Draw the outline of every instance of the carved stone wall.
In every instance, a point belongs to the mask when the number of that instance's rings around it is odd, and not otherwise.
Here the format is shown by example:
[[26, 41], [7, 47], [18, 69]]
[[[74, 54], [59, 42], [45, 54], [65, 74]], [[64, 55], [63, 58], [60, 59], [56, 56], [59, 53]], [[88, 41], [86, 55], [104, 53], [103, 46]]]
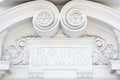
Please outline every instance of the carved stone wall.
[[[19, 1], [15, 0], [13, 1], [3, 0], [3, 3], [1, 0], [1, 4], [8, 7], [8, 2], [10, 6], [18, 5], [5, 11], [0, 14], [0, 70], [0, 77], [3, 77], [3, 80], [16, 79], [20, 78], [25, 79], [36, 79], [65, 78], [70, 79], [74, 78], [83, 79], [106, 79], [119, 80], [117, 76], [112, 72], [119, 74], [119, 67], [114, 67], [119, 64], [120, 58], [119, 43], [120, 39], [119, 33], [120, 15], [119, 11], [116, 10], [104, 5], [95, 2], [84, 0], [75, 0], [71, 1], [67, 0], [51, 0], [47, 1], [41, 0], [37, 0], [33, 1], [29, 0], [23, 0]], [[109, 4], [106, 2], [97, 0], [93, 0], [96, 1], [105, 3]], [[11, 68], [11, 64], [13, 64], [13, 68]], [[2, 67], [1, 66], [5, 66], [5, 69]], [[2, 75], [5, 74], [5, 77]], [[111, 74], [110, 72], [111, 69]]]

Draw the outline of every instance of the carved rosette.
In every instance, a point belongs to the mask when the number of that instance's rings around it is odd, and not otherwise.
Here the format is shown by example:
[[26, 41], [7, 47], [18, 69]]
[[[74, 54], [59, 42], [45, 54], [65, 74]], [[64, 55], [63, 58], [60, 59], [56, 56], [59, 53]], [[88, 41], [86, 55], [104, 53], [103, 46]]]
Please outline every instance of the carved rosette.
[[59, 26], [59, 11], [58, 10], [54, 5], [53, 8], [49, 9], [50, 8], [41, 8], [33, 17], [33, 22], [34, 28], [35, 28], [37, 33], [38, 33], [39, 36], [46, 37], [47, 36], [48, 37], [53, 36], [58, 32], [59, 28], [58, 24]]
[[97, 49], [99, 49], [101, 51], [105, 49], [106, 44], [106, 40], [100, 37], [95, 37], [95, 41]]
[[71, 37], [76, 37], [83, 36], [85, 34], [85, 30], [87, 25], [87, 17], [83, 11], [81, 10], [79, 6], [72, 7], [64, 6], [61, 12], [61, 19], [62, 29], [65, 34]]

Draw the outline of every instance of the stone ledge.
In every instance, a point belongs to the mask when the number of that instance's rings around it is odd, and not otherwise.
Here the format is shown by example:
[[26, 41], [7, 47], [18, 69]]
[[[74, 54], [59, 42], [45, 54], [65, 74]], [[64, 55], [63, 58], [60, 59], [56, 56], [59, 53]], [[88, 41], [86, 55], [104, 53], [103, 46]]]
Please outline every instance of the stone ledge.
[[1, 79], [3, 75], [7, 72], [11, 72], [12, 65], [13, 64], [8, 61], [0, 61], [0, 77]]
[[111, 70], [111, 73], [113, 73], [117, 74], [120, 79], [120, 61], [118, 60], [112, 60], [111, 62], [110, 60], [109, 66]]
[[120, 70], [120, 61], [118, 60], [111, 60], [109, 64], [109, 66], [112, 72], [115, 71], [116, 71]]

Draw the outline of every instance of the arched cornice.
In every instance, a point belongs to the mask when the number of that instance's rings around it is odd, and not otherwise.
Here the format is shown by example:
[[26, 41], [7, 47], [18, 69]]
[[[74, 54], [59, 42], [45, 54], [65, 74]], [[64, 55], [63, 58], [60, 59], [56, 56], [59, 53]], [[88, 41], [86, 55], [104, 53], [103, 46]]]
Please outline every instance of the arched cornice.
[[120, 1], [120, 0], [108, 0], [110, 1], [104, 0], [90, 0], [93, 1], [98, 2], [104, 4], [110, 4], [115, 5], [119, 5]]
[[1, 32], [7, 28], [9, 28], [9, 27], [17, 22], [21, 21], [28, 18], [32, 18], [34, 14], [38, 11], [40, 11], [38, 10], [44, 7], [47, 7], [49, 10], [49, 8], [53, 10], [58, 8], [52, 8], [57, 6], [55, 6], [55, 5], [48, 1], [33, 1], [31, 2], [25, 3], [12, 8], [6, 11], [2, 14], [0, 16], [1, 16], [0, 21], [1, 19], [0, 25], [1, 23], [0, 27], [1, 25], [0, 29], [1, 27], [0, 32]]
[[117, 11], [109, 7], [105, 6], [104, 5], [89, 1], [80, 1], [82, 2], [78, 1], [80, 2], [76, 1], [72, 1], [65, 5], [65, 6], [69, 7], [72, 6], [80, 6], [81, 9], [85, 12], [88, 17], [91, 17], [97, 19], [106, 23], [110, 25], [119, 30], [120, 30], [119, 26], [120, 20], [119, 22], [120, 18], [119, 15], [120, 17], [120, 12]]
[[[41, 7], [47, 7], [54, 6], [51, 2], [47, 1], [30, 1], [32, 2], [25, 3], [17, 6], [6, 11], [2, 14], [0, 16], [0, 32], [1, 32], [7, 28], [8, 28], [15, 23], [23, 20], [27, 18], [29, 18], [33, 16]], [[85, 13], [88, 17], [91, 17], [102, 21], [108, 24], [113, 26], [115, 28], [119, 30], [120, 30], [119, 26], [120, 20], [120, 13], [115, 10], [112, 9], [108, 7], [94, 2], [86, 1], [79, 2], [77, 1], [73, 1], [69, 2], [70, 5], [66, 4], [66, 6], [70, 7], [68, 6], [72, 5], [73, 6], [78, 6], [76, 5], [80, 6], [80, 7]]]

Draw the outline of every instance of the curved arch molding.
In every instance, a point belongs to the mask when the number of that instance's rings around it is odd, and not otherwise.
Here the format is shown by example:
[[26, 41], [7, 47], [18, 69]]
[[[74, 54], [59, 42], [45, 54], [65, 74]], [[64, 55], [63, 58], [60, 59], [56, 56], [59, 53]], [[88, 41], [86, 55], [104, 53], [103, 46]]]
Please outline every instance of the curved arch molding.
[[[30, 1], [32, 2], [25, 3], [10, 9], [5, 12], [3, 16], [1, 13], [0, 18], [0, 32], [1, 32], [12, 25], [12, 24], [16, 24], [15, 23], [25, 19], [28, 18], [32, 17], [42, 6], [45, 7], [56, 6], [47, 1]], [[69, 2], [68, 8], [70, 6], [75, 6], [79, 5], [81, 9], [85, 12], [88, 17], [91, 17], [97, 19], [113, 26], [113, 28], [120, 30], [119, 27], [120, 26], [119, 23], [120, 23], [119, 18], [120, 20], [119, 14], [120, 16], [119, 12], [118, 12], [115, 10], [103, 5], [96, 3], [88, 1], [79, 2], [77, 1], [73, 1]], [[43, 5], [45, 4], [47, 3], [47, 5]], [[66, 5], [67, 7], [67, 4]]]

